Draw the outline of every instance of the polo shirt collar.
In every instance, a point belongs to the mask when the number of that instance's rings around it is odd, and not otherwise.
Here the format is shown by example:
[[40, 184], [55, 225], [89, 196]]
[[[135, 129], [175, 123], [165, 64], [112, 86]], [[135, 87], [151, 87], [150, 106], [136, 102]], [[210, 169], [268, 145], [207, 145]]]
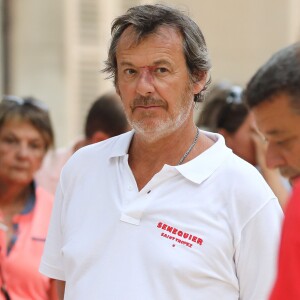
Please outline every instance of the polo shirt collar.
[[[194, 183], [199, 184], [205, 180], [213, 174], [217, 168], [221, 166], [222, 164], [232, 152], [225, 144], [224, 138], [219, 134], [209, 132], [200, 130], [202, 134], [213, 140], [215, 142], [212, 146], [202, 153], [197, 157], [190, 161], [184, 164], [177, 166], [167, 166], [167, 168], [174, 168], [183, 176]], [[127, 155], [131, 140], [134, 134], [134, 129], [122, 135], [124, 136], [120, 139], [118, 139], [111, 151], [110, 156], [111, 158], [116, 157]]]
[[224, 138], [220, 134], [212, 133], [201, 130], [201, 133], [205, 135], [211, 139], [215, 142], [212, 146], [198, 156], [192, 160], [184, 164], [175, 167], [181, 174], [189, 180], [195, 183], [199, 184], [201, 183], [213, 174], [232, 153], [232, 150], [228, 148], [225, 144]]
[[125, 133], [120, 136], [120, 138], [117, 138], [116, 142], [112, 148], [110, 155], [110, 158], [123, 156], [128, 154], [130, 143], [134, 134], [134, 130], [132, 130], [130, 131]]

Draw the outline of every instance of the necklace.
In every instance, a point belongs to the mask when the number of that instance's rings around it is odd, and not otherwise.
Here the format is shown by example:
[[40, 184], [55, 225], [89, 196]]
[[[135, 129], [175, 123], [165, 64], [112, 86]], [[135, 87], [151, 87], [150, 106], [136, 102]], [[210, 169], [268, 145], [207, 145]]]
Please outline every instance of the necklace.
[[193, 141], [189, 148], [182, 157], [179, 162], [178, 165], [181, 165], [189, 154], [196, 144], [197, 141], [199, 137], [199, 130], [197, 127], [197, 131]]

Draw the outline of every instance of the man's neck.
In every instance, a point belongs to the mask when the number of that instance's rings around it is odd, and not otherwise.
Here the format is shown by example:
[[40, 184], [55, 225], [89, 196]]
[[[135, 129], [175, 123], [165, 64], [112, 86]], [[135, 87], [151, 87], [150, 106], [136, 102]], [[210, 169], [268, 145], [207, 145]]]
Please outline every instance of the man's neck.
[[154, 175], [160, 171], [165, 164], [174, 166], [178, 165], [183, 156], [185, 155], [191, 146], [193, 146], [184, 159], [183, 164], [193, 159], [210, 146], [212, 144], [201, 132], [195, 142], [195, 139], [198, 128], [194, 125], [184, 130], [178, 130], [158, 140], [149, 142], [145, 136], [138, 133], [134, 134], [129, 150], [129, 164], [134, 175], [139, 189], [143, 188], [151, 179]]

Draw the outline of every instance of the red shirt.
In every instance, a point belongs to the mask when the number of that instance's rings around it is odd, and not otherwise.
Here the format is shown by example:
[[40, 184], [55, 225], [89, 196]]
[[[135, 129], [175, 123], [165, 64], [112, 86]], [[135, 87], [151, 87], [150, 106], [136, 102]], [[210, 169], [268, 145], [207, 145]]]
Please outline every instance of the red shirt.
[[278, 272], [274, 287], [269, 300], [300, 300], [300, 181], [298, 181], [294, 187], [291, 197], [287, 205], [283, 227], [280, 247], [279, 258]]
[[[22, 300], [26, 299], [43, 300], [49, 299], [48, 295], [50, 287], [50, 279], [39, 273], [38, 269], [43, 250], [52, 208], [53, 197], [41, 188], [37, 188], [34, 196], [29, 199], [25, 209], [21, 214], [14, 216], [13, 220], [17, 229], [16, 236], [16, 240], [9, 252], [6, 243], [6, 233], [0, 227], [0, 260], [3, 277], [5, 281], [6, 288], [12, 300]], [[4, 299], [0, 291], [0, 300]], [[0, 285], [2, 283], [0, 277]], [[1, 221], [1, 213], [0, 218]]]

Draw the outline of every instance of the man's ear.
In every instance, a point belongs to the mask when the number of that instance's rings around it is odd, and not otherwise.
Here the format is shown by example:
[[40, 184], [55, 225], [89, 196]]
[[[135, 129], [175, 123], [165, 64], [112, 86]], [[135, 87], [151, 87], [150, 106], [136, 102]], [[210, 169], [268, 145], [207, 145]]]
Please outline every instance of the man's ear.
[[193, 77], [193, 93], [196, 94], [200, 93], [203, 89], [207, 81], [208, 72], [199, 72], [198, 74], [194, 74]]
[[96, 131], [92, 136], [90, 139], [91, 143], [96, 143], [107, 139], [111, 137], [106, 133], [102, 131]]

